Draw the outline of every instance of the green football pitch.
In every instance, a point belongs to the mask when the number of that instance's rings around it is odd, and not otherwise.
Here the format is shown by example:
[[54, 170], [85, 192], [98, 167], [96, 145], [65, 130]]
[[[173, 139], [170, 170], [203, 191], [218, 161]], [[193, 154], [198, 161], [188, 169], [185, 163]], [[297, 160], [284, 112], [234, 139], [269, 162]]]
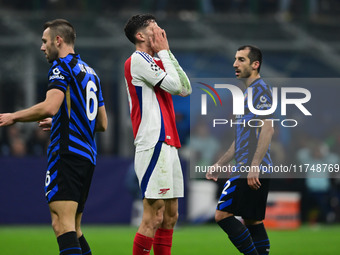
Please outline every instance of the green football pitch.
[[[340, 254], [340, 225], [335, 226], [319, 226], [313, 227], [303, 226], [296, 230], [287, 230], [283, 231], [273, 230], [268, 231], [271, 242], [271, 254], [276, 255], [301, 255], [305, 254], [312, 255], [323, 255]], [[191, 226], [180, 226], [176, 228], [174, 236], [172, 254], [177, 255], [219, 255], [240, 254], [231, 244], [222, 230], [215, 224]], [[54, 255], [58, 254], [58, 247], [52, 229], [48, 226], [0, 226], [0, 255]], [[100, 226], [84, 225], [83, 231], [91, 246], [94, 255], [128, 255], [132, 254], [132, 244], [136, 229], [135, 227], [125, 226]]]

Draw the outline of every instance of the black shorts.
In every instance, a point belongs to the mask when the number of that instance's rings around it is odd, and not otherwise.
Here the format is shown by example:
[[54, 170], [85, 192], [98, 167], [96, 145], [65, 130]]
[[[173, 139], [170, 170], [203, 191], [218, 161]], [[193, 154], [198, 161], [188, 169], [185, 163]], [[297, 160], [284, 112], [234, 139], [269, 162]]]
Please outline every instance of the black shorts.
[[222, 211], [234, 214], [236, 216], [240, 216], [244, 219], [249, 220], [255, 220], [262, 221], [265, 217], [265, 213], [270, 180], [269, 178], [260, 178], [261, 185], [260, 189], [256, 190], [252, 190], [249, 186], [247, 182], [247, 178], [245, 176], [235, 175], [226, 181], [223, 189], [216, 209]]
[[88, 195], [90, 187], [95, 166], [89, 161], [83, 158], [77, 156], [71, 155], [57, 155], [53, 162], [49, 162], [49, 169], [47, 170], [45, 184], [45, 196], [48, 203], [55, 201], [73, 201], [78, 202], [78, 207], [77, 212], [83, 212], [84, 208]]

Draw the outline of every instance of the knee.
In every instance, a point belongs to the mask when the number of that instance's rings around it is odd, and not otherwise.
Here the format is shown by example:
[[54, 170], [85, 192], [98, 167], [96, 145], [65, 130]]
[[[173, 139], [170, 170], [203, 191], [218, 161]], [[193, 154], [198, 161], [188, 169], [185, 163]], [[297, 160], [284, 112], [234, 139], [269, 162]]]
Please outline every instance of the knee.
[[222, 220], [224, 218], [221, 218], [221, 216], [215, 213], [215, 222], [218, 222]]
[[147, 227], [153, 231], [155, 231], [162, 226], [164, 219], [164, 217], [162, 216], [157, 216], [155, 217], [149, 221], [144, 222]]
[[[57, 215], [53, 215], [52, 220], [52, 224], [51, 224], [56, 236], [58, 237], [59, 236], [67, 232], [73, 231], [77, 231], [75, 226], [74, 221], [71, 220], [66, 218], [61, 217]], [[79, 230], [80, 232], [80, 227]]]
[[82, 236], [83, 234], [81, 230], [80, 226], [76, 226], [75, 231], [76, 229], [77, 236], [78, 238]]
[[216, 209], [215, 216], [215, 221], [218, 222], [228, 217], [232, 216], [234, 215], [230, 213], [217, 210]]
[[162, 225], [163, 221], [163, 213], [159, 212], [156, 213], [156, 214], [145, 212], [144, 212], [142, 221], [142, 225], [143, 225], [148, 229], [156, 230], [157, 229]]
[[173, 229], [177, 222], [179, 215], [178, 211], [174, 212], [170, 214], [166, 214], [164, 217], [163, 224], [162, 223], [162, 228], [169, 229]]
[[59, 236], [61, 234], [61, 230], [60, 223], [58, 219], [54, 218], [53, 220], [52, 218], [52, 224], [51, 224], [56, 236]]
[[159, 215], [158, 213], [154, 219], [153, 225], [154, 229], [158, 229], [162, 224], [164, 220], [164, 215], [161, 213], [159, 213]]
[[177, 211], [171, 218], [171, 222], [174, 224], [176, 224], [177, 221], [179, 217], [179, 213]]
[[251, 225], [257, 225], [262, 223], [262, 221], [253, 220], [245, 219], [244, 218], [244, 222], [246, 226]]

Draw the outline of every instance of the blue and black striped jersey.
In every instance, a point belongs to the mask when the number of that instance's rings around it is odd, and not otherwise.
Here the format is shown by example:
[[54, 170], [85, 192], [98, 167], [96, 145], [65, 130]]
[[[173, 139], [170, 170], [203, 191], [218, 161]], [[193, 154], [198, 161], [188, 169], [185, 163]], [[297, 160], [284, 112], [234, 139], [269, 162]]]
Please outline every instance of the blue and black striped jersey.
[[53, 163], [56, 155], [63, 154], [75, 154], [90, 160], [95, 166], [97, 151], [95, 140], [95, 131], [96, 119], [99, 107], [103, 106], [104, 102], [99, 78], [93, 69], [80, 59], [79, 55], [74, 54], [70, 54], [64, 58], [60, 58], [54, 61], [48, 75], [49, 81], [48, 89], [59, 89], [65, 93], [65, 98], [57, 114], [53, 117], [50, 137], [51, 141], [48, 150], [48, 156], [49, 168]]
[[[272, 104], [272, 91], [270, 87], [261, 79], [257, 79], [245, 90], [244, 95], [244, 103], [245, 107], [244, 111], [244, 115], [240, 115], [236, 116], [236, 121], [237, 123], [235, 131], [235, 154], [236, 166], [239, 167], [242, 165], [250, 165], [256, 150], [259, 137], [261, 129], [261, 125], [260, 120], [273, 118], [272, 114], [270, 115], [258, 115], [251, 112], [248, 106], [248, 92], [251, 87], [252, 89], [252, 99], [253, 107], [257, 110], [267, 110], [271, 108]], [[272, 165], [272, 161], [270, 155], [270, 145], [262, 161], [261, 165]], [[249, 120], [253, 120], [250, 123]]]

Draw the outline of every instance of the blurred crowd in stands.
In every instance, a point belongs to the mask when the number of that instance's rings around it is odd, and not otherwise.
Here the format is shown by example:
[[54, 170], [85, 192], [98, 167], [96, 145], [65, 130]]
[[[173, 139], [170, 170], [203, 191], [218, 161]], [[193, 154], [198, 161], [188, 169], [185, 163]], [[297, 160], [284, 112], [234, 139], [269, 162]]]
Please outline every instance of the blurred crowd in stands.
[[223, 0], [188, 0], [184, 1], [180, 0], [131, 0], [121, 1], [99, 0], [95, 1], [85, 0], [76, 0], [72, 1], [62, 0], [29, 0], [25, 1], [17, 0], [0, 0], [0, 5], [2, 8], [18, 10], [39, 11], [44, 10], [51, 11], [66, 10], [78, 12], [100, 12], [104, 13], [109, 12], [129, 12], [133, 11], [144, 12], [152, 12], [158, 15], [179, 14], [184, 11], [194, 12], [206, 15], [222, 13], [239, 14], [264, 15], [276, 15], [280, 18], [288, 20], [295, 17], [314, 18], [320, 15], [328, 15], [332, 14], [336, 15], [340, 9], [340, 3], [336, 0], [304, 0], [300, 1], [284, 0], [231, 0], [227, 1]]
[[32, 127], [28, 129], [21, 124], [17, 124], [4, 128], [0, 129], [0, 156], [4, 157], [8, 156], [13, 157], [36, 156], [43, 156], [47, 155], [46, 151], [49, 143], [49, 132], [42, 131], [41, 129]]

